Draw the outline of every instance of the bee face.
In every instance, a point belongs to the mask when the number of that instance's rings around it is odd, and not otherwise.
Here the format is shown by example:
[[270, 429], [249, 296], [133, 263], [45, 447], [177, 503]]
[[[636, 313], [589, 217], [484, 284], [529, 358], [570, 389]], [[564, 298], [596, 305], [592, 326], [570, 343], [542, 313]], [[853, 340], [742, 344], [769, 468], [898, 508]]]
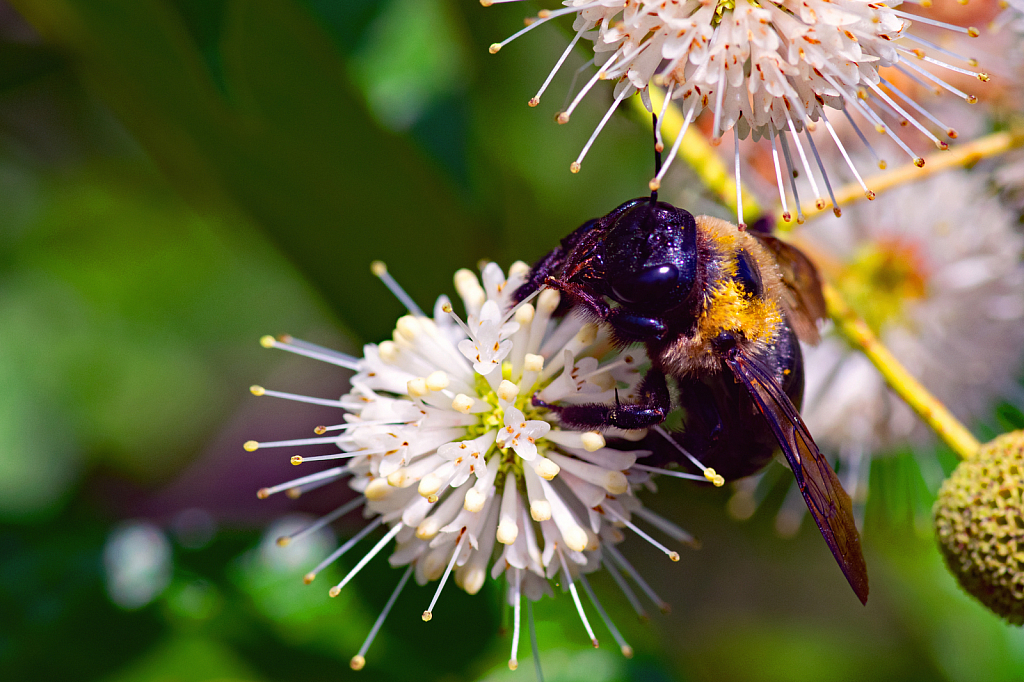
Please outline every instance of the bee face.
[[[822, 312], [820, 286], [813, 266], [798, 250], [768, 236], [753, 236], [720, 219], [692, 215], [667, 203], [637, 198], [604, 217], [584, 224], [534, 266], [529, 279], [515, 294], [521, 301], [542, 286], [554, 288], [607, 324], [620, 344], [645, 343], [652, 365], [638, 389], [637, 402], [614, 405], [540, 405], [554, 411], [565, 424], [579, 428], [641, 429], [662, 423], [673, 408], [682, 407], [686, 415], [682, 431], [667, 436], [717, 468], [742, 476], [755, 472], [780, 448], [788, 461], [813, 518], [859, 599], [867, 601], [867, 575], [849, 499], [831, 468], [814, 443], [796, 408], [802, 397], [802, 364], [796, 335], [809, 339], [816, 335], [816, 318], [805, 319], [808, 311]], [[800, 275], [791, 281], [782, 278], [786, 272]], [[668, 381], [675, 383], [674, 399]]]
[[603, 257], [608, 271], [607, 280], [609, 298], [620, 304], [641, 312], [665, 312], [679, 307], [689, 298], [697, 279], [697, 229], [694, 217], [688, 212], [665, 203], [644, 201], [636, 204], [621, 214], [608, 226], [603, 245]]

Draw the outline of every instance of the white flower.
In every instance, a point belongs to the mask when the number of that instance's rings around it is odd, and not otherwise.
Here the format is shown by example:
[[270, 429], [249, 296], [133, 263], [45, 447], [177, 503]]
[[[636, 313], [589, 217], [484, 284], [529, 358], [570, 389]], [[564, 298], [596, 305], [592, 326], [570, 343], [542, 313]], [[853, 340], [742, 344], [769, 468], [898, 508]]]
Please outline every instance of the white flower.
[[[851, 109], [871, 127], [893, 139], [918, 166], [924, 163], [893, 131], [908, 122], [943, 150], [947, 146], [926, 124], [937, 126], [941, 135], [955, 138], [956, 132], [939, 122], [878, 71], [889, 66], [904, 80], [926, 81], [974, 103], [976, 98], [954, 87], [920, 65], [923, 61], [986, 81], [988, 75], [944, 62], [939, 56], [953, 54], [909, 33], [912, 21], [978, 36], [977, 29], [957, 27], [894, 9], [901, 1], [841, 0], [564, 0], [565, 9], [541, 12], [539, 19], [502, 43], [491, 45], [492, 54], [524, 32], [558, 16], [575, 13], [573, 40], [530, 104], [534, 107], [569, 53], [580, 39], [593, 42], [595, 72], [557, 119], [564, 124], [598, 80], [614, 81], [614, 102], [571, 167], [575, 173], [600, 131], [622, 100], [639, 92], [650, 111], [649, 85], [653, 83], [668, 88], [659, 122], [663, 119], [668, 101], [677, 101], [685, 115], [684, 129], [707, 108], [713, 117], [712, 135], [716, 140], [732, 129], [736, 143], [736, 177], [740, 177], [738, 141], [752, 133], [754, 140], [770, 138], [785, 220], [790, 220], [783, 178], [804, 172], [821, 209], [826, 204], [812, 172], [811, 156], [831, 196], [830, 182], [810, 134], [821, 121], [868, 197], [873, 196], [855, 168], [827, 116], [826, 109], [841, 110], [852, 124]], [[681, 132], [650, 188], [656, 190], [675, 157], [683, 136]], [[661, 147], [660, 122], [655, 134]], [[786, 165], [780, 164], [779, 146]]]
[[[999, 398], [1020, 398], [1017, 380], [1024, 356], [1024, 238], [1016, 228], [1016, 217], [1002, 206], [983, 177], [964, 171], [950, 171], [919, 183], [893, 190], [871, 204], [861, 204], [843, 221], [819, 221], [801, 233], [824, 271], [900, 362], [960, 419], [969, 421], [988, 415]], [[893, 394], [872, 364], [835, 334], [826, 334], [820, 346], [803, 348], [807, 383], [802, 415], [820, 447], [840, 457], [839, 475], [854, 501], [866, 500], [870, 458], [900, 444], [928, 442], [931, 433], [904, 402]], [[780, 525], [791, 532], [804, 514], [804, 504], [796, 494], [784, 510]]]
[[634, 605], [639, 603], [619, 571], [627, 573], [659, 606], [663, 605], [614, 545], [624, 539], [620, 528], [629, 528], [677, 561], [678, 556], [632, 523], [635, 516], [676, 540], [689, 543], [693, 538], [673, 524], [643, 508], [634, 493], [660, 470], [635, 464], [639, 453], [607, 446], [606, 436], [620, 442], [641, 439], [646, 432], [584, 432], [563, 428], [548, 405], [566, 401], [614, 404], [616, 388], [623, 400], [634, 399], [646, 360], [642, 349], [619, 351], [607, 330], [574, 313], [555, 318], [560, 294], [546, 289], [534, 300], [514, 306], [512, 296], [530, 269], [523, 263], [514, 264], [508, 277], [493, 263], [483, 268], [481, 280], [465, 269], [455, 275], [455, 286], [468, 317], [458, 319], [447, 297], [439, 298], [432, 316], [426, 316], [378, 262], [373, 269], [410, 311], [398, 321], [392, 340], [366, 346], [360, 359], [288, 337], [265, 337], [261, 343], [352, 369], [351, 390], [337, 401], [253, 388], [253, 393], [344, 409], [343, 423], [316, 428], [316, 437], [270, 442], [248, 441], [245, 449], [322, 445], [336, 445], [338, 453], [291, 457], [293, 464], [338, 460], [341, 464], [259, 491], [261, 499], [284, 490], [294, 495], [346, 478], [358, 497], [278, 543], [288, 544], [361, 507], [369, 524], [306, 574], [306, 583], [379, 527], [388, 531], [329, 594], [336, 595], [369, 560], [393, 542], [389, 563], [407, 570], [351, 667], [359, 669], [379, 626], [411, 576], [419, 583], [441, 581], [422, 618], [429, 620], [449, 576], [470, 595], [479, 591], [487, 578], [505, 578], [515, 617], [510, 666], [516, 667], [522, 595], [533, 601], [552, 591], [548, 580], [555, 578], [572, 596], [590, 639], [597, 643], [576, 589], [581, 583], [625, 654], [631, 651], [596, 601], [584, 574], [606, 567]]

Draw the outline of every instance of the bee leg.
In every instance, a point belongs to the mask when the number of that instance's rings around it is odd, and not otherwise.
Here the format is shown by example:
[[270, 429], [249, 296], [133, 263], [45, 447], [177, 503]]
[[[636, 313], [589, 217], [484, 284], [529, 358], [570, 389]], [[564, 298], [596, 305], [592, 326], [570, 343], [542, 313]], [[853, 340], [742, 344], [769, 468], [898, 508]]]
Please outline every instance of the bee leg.
[[574, 428], [590, 429], [614, 427], [625, 430], [633, 430], [651, 427], [664, 421], [671, 408], [671, 400], [664, 374], [653, 369], [648, 371], [638, 390], [639, 398], [638, 402], [620, 403], [617, 398], [614, 406], [597, 403], [559, 406], [544, 402], [535, 396], [532, 401], [535, 406], [546, 408], [556, 413], [564, 425]]
[[544, 282], [545, 286], [559, 290], [586, 307], [593, 315], [611, 326], [616, 339], [623, 343], [641, 343], [663, 339], [667, 329], [665, 322], [660, 318], [632, 312], [620, 307], [612, 308], [604, 301], [603, 297], [595, 295], [585, 286], [569, 281], [560, 280], [549, 276]]
[[513, 296], [515, 303], [520, 303], [544, 285], [546, 280], [562, 265], [565, 257], [565, 250], [560, 247], [553, 250], [544, 256], [532, 266], [527, 281], [516, 290]]
[[577, 249], [581, 242], [593, 244], [598, 241], [592, 233], [611, 217], [624, 210], [625, 205], [604, 218], [591, 220], [586, 222], [561, 241], [561, 245], [544, 256], [532, 266], [526, 282], [518, 288], [514, 294], [515, 303], [521, 302], [540, 288], [545, 285], [547, 279], [565, 266], [574, 270], [581, 267], [580, 263], [574, 262], [583, 256], [580, 252], [589, 253], [589, 248]]

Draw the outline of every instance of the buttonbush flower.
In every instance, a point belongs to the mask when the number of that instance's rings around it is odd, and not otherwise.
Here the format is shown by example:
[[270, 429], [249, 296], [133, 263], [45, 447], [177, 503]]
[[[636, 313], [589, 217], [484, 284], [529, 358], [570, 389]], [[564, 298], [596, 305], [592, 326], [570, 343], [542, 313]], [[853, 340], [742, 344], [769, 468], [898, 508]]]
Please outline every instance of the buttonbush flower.
[[[261, 343], [352, 370], [351, 389], [337, 401], [252, 387], [253, 394], [335, 407], [343, 413], [338, 424], [317, 427], [315, 437], [244, 444], [247, 451], [286, 447], [333, 446], [335, 453], [291, 456], [292, 463], [306, 467], [329, 461], [332, 466], [259, 491], [261, 499], [285, 491], [293, 496], [342, 480], [359, 495], [306, 527], [278, 540], [283, 545], [295, 542], [348, 513], [360, 510], [369, 523], [306, 574], [306, 583], [378, 529], [387, 530], [329, 593], [335, 597], [377, 554], [389, 548], [391, 566], [405, 568], [390, 599], [351, 665], [358, 670], [381, 624], [410, 578], [421, 584], [438, 581], [422, 619], [429, 622], [449, 577], [467, 593], [476, 594], [488, 578], [503, 578], [515, 618], [509, 667], [516, 668], [522, 606], [551, 593], [552, 578], [570, 593], [589, 638], [598, 645], [576, 587], [581, 585], [625, 655], [632, 652], [597, 600], [585, 576], [604, 566], [634, 606], [641, 608], [626, 575], [660, 607], [663, 603], [617, 548], [627, 528], [660, 549], [674, 561], [680, 557], [635, 524], [641, 521], [678, 542], [694, 542], [683, 529], [643, 507], [636, 495], [661, 470], [636, 464], [642, 453], [608, 445], [607, 439], [626, 445], [643, 437], [646, 431], [580, 431], [562, 427], [546, 405], [633, 400], [647, 362], [642, 348], [620, 350], [606, 329], [571, 311], [561, 315], [559, 293], [550, 289], [514, 307], [512, 296], [530, 270], [523, 262], [513, 265], [507, 277], [496, 264], [486, 264], [480, 277], [465, 269], [455, 274], [455, 287], [466, 314], [463, 321], [446, 296], [438, 299], [431, 316], [425, 315], [379, 262], [372, 268], [406, 306], [409, 313], [398, 320], [392, 340], [366, 345], [361, 359], [289, 337], [265, 337]], [[721, 483], [721, 478], [708, 468], [700, 474], [663, 473]]]
[[[1016, 382], [1024, 357], [1024, 238], [1016, 228], [1016, 217], [1000, 203], [984, 177], [964, 171], [952, 171], [891, 191], [870, 204], [860, 204], [845, 221], [821, 221], [801, 233], [824, 272], [898, 360], [961, 420], [981, 418], [1000, 398], [1020, 398]], [[866, 500], [871, 458], [904, 443], [927, 443], [931, 433], [904, 402], [894, 395], [869, 360], [834, 334], [825, 334], [820, 346], [804, 348], [807, 384], [802, 415], [819, 445], [838, 455], [843, 484], [855, 502]], [[806, 510], [799, 494], [791, 494], [776, 523], [782, 534], [794, 533]], [[741, 497], [733, 508], [753, 510]], [[740, 495], [750, 495], [748, 483]]]
[[[867, 196], [873, 198], [832, 125], [827, 110], [842, 112], [865, 145], [870, 145], [850, 114], [855, 112], [868, 126], [891, 138], [919, 167], [925, 163], [896, 133], [901, 125], [912, 125], [942, 150], [956, 134], [879, 71], [890, 66], [892, 77], [946, 90], [972, 103], [978, 100], [933, 73], [933, 66], [987, 81], [988, 75], [972, 69], [976, 64], [909, 32], [913, 21], [975, 36], [976, 28], [961, 28], [895, 9], [901, 3], [851, 0], [564, 0], [562, 10], [544, 11], [523, 30], [490, 48], [492, 53], [529, 30], [561, 15], [574, 15], [574, 37], [529, 105], [535, 106], [570, 53], [580, 40], [593, 44], [595, 72], [556, 119], [566, 124], [581, 101], [600, 79], [614, 82], [613, 103], [570, 168], [574, 173], [613, 112], [625, 98], [639, 92], [650, 110], [649, 88], [652, 83], [667, 88], [659, 122], [669, 102], [676, 101], [684, 114], [684, 125], [657, 176], [649, 183], [655, 191], [674, 159], [686, 128], [706, 109], [713, 118], [711, 128], [714, 141], [731, 131], [736, 142], [735, 165], [739, 180], [739, 139], [769, 139], [786, 220], [790, 220], [785, 190], [788, 182], [798, 206], [793, 176], [802, 172], [809, 181], [820, 209], [826, 205], [812, 163], [831, 197], [832, 187], [811, 133], [822, 123]], [[655, 132], [659, 149], [663, 147], [659, 123]], [[484, 5], [519, 0], [481, 0]], [[967, 63], [971, 68], [957, 66], [946, 59]]]

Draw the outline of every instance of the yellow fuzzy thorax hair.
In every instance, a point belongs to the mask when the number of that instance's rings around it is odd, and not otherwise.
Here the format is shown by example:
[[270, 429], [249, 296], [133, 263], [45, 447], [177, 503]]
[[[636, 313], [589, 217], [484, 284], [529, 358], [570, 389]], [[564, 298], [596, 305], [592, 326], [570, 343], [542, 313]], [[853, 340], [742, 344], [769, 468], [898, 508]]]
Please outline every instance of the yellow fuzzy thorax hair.
[[[709, 283], [705, 292], [705, 308], [698, 322], [698, 333], [701, 338], [712, 339], [722, 332], [740, 332], [746, 340], [759, 345], [774, 343], [784, 321], [779, 302], [779, 274], [774, 260], [756, 240], [728, 222], [700, 215], [702, 231], [710, 247], [720, 255], [716, 260], [719, 270], [714, 282]], [[733, 278], [737, 272], [737, 255], [741, 249], [749, 254], [755, 261], [762, 278], [764, 296], [756, 296], [743, 290]]]

